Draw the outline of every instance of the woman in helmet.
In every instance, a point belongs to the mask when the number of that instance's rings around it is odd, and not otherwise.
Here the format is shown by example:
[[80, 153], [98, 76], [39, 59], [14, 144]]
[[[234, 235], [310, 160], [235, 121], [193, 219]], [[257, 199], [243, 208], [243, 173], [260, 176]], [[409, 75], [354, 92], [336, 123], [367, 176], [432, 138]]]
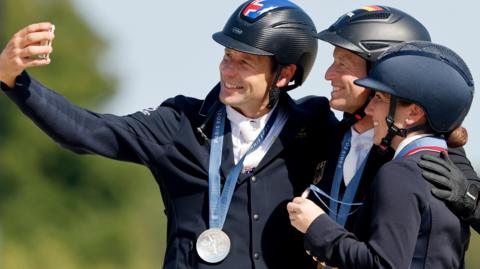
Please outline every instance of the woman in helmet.
[[324, 211], [310, 201], [299, 197], [287, 205], [292, 225], [304, 234], [308, 230], [304, 245], [314, 256], [332, 266], [343, 268], [463, 268], [465, 251], [469, 241], [469, 227], [464, 224], [439, 200], [430, 194], [431, 185], [423, 179], [417, 162], [422, 154], [438, 155], [447, 149], [446, 136], [451, 143], [456, 137], [452, 132], [460, 126], [471, 105], [474, 89], [472, 76], [462, 59], [449, 49], [429, 42], [415, 41], [400, 44], [386, 51], [372, 68], [366, 78], [355, 81], [356, 84], [377, 91], [365, 111], [374, 119], [374, 141], [382, 147], [392, 147], [395, 151], [395, 158], [383, 166], [379, 171], [368, 194], [359, 210], [361, 216], [355, 225], [353, 235], [327, 216]]

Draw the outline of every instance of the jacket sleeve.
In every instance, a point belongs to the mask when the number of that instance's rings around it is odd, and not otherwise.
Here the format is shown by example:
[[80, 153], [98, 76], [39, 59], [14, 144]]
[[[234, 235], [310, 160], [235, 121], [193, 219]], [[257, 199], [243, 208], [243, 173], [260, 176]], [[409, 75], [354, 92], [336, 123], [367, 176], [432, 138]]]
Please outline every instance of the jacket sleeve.
[[2, 88], [7, 96], [37, 125], [56, 142], [77, 153], [94, 153], [114, 159], [139, 163], [148, 163], [150, 159], [147, 144], [153, 142], [163, 144], [171, 143], [174, 134], [177, 130], [180, 119], [178, 114], [172, 108], [160, 107], [153, 111], [145, 111], [126, 116], [119, 116], [96, 113], [78, 107], [59, 94], [45, 87], [24, 72], [17, 79], [13, 89], [9, 89], [6, 85], [2, 84]]
[[[474, 170], [469, 160], [466, 155], [466, 153], [463, 147], [459, 147], [455, 148], [449, 148], [448, 150], [449, 156], [453, 162], [462, 172], [468, 180], [472, 181], [472, 183], [478, 185], [480, 189], [480, 180], [478, 176]], [[476, 231], [480, 234], [480, 204], [477, 200], [477, 206], [475, 211], [468, 217], [462, 219], [467, 223]]]
[[[470, 215], [465, 217], [461, 217], [462, 220], [469, 225], [478, 233], [480, 233], [480, 203], [478, 200], [480, 199], [477, 199], [477, 204], [475, 209]], [[472, 184], [476, 184], [479, 189], [480, 189], [480, 182], [472, 180], [471, 182]]]
[[362, 241], [329, 218], [326, 214], [319, 216], [308, 229], [305, 238], [305, 248], [318, 258], [331, 266], [342, 268], [408, 268], [413, 256], [417, 237], [421, 221], [421, 212], [424, 206], [420, 198], [418, 183], [414, 182], [411, 169], [400, 164], [387, 163], [379, 172], [372, 186], [372, 192], [368, 198], [371, 208], [371, 220], [368, 227], [364, 227], [366, 235], [366, 239]]
[[477, 206], [475, 211], [473, 215], [470, 217], [463, 220], [465, 221], [478, 233], [480, 233], [480, 206], [479, 202], [477, 202]]
[[466, 153], [463, 147], [458, 147], [456, 148], [448, 148], [448, 152], [449, 156], [454, 164], [459, 168], [466, 177], [466, 178], [470, 180], [474, 180], [478, 182], [480, 182], [480, 180], [478, 176], [474, 170], [469, 160], [466, 155]]

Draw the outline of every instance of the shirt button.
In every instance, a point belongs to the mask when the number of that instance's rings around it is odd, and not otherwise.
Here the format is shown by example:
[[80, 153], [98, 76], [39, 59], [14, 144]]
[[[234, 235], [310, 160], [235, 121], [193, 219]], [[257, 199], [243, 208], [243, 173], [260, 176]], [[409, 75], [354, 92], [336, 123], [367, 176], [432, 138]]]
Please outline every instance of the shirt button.
[[254, 214], [253, 217], [254, 220], [258, 220], [259, 219], [259, 215], [258, 214]]
[[260, 258], [260, 254], [256, 252], [255, 252], [253, 256], [254, 256], [254, 259], [258, 260]]
[[252, 176], [251, 179], [252, 182], [256, 182], [256, 177], [254, 176]]

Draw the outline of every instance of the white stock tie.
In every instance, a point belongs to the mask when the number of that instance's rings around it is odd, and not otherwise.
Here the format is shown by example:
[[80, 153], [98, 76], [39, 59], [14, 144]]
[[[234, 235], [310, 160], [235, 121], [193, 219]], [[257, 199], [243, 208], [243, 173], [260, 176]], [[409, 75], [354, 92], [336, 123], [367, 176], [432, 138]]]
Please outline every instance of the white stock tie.
[[[240, 157], [244, 155], [248, 150], [260, 132], [260, 122], [253, 120], [248, 120], [240, 123], [239, 125], [240, 135], [243, 141], [240, 150]], [[248, 173], [246, 172], [251, 171], [257, 165], [260, 160], [257, 158], [255, 158], [259, 156], [254, 154], [254, 156], [247, 155], [244, 161], [243, 173]]]
[[249, 121], [244, 121], [239, 124], [239, 128], [242, 140], [241, 152], [240, 156], [243, 156], [246, 152], [255, 139], [258, 134], [259, 124], [258, 122], [251, 120]]

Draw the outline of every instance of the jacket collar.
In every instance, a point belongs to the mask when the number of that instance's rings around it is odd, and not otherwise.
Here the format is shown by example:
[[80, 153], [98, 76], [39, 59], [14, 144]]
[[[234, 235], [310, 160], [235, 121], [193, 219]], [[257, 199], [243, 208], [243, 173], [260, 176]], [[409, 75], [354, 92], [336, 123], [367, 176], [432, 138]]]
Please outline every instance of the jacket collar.
[[[308, 117], [309, 113], [298, 106], [295, 102], [288, 94], [285, 93], [280, 96], [279, 102], [279, 106], [285, 107], [287, 111], [288, 119], [278, 137], [267, 152], [258, 165], [255, 169], [254, 174], [260, 171], [270, 163], [288, 146], [290, 142], [294, 140], [305, 125], [305, 122]], [[243, 182], [252, 175], [250, 174], [241, 174], [238, 180], [239, 184]]]
[[[281, 153], [291, 140], [293, 140], [304, 125], [307, 118], [310, 113], [299, 106], [295, 102], [287, 93], [281, 93], [278, 106], [286, 107], [287, 113], [289, 117], [281, 132], [264, 157], [256, 168], [255, 172], [259, 171], [274, 159], [277, 155]], [[200, 127], [210, 138], [211, 134], [211, 125], [216, 109], [221, 103], [219, 100], [220, 86], [219, 82], [209, 93], [202, 104], [198, 114], [206, 119]], [[233, 155], [231, 137], [231, 131], [228, 123], [225, 132], [224, 148], [222, 152], [222, 159], [221, 170], [225, 178], [234, 166], [233, 159]], [[241, 174], [238, 183], [243, 182], [249, 175]]]
[[219, 95], [221, 87], [220, 86], [220, 81], [208, 94], [202, 104], [198, 113], [199, 113], [200, 116], [207, 117], [212, 114], [213, 114], [216, 109], [218, 103], [219, 104], [220, 103], [219, 99]]

